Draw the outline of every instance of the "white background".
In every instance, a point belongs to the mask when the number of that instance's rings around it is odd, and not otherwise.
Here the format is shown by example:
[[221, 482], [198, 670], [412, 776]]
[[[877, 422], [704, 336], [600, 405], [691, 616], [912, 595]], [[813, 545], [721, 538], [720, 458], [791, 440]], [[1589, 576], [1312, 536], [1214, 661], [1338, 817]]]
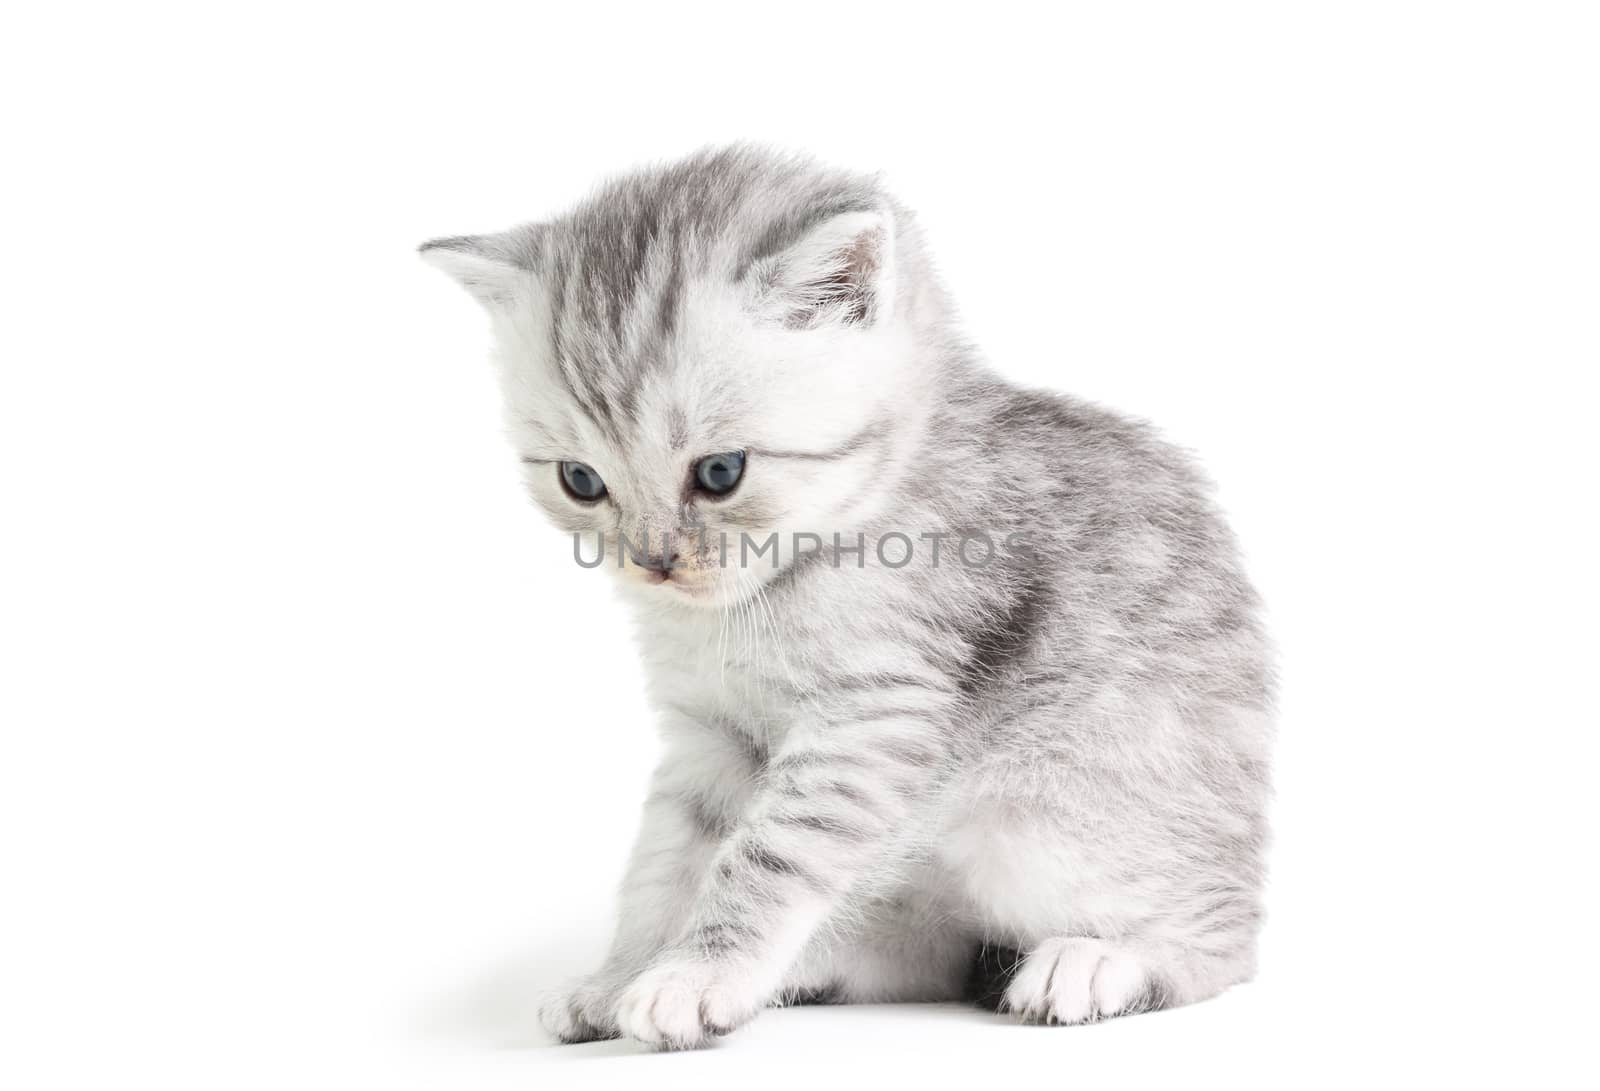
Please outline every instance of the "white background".
[[[958, 1082], [971, 1086], [1268, 1085], [1338, 1076], [1365, 1082], [1591, 1074], [1594, 990], [1595, 540], [1593, 394], [1600, 288], [1599, 42], [1590, 4], [981, 5], [966, 12], [815, 3], [592, 7], [56, 7], [11, 11], [0, 39], [3, 104], [0, 685], [0, 1058], [10, 1086], [619, 1087]], [[1207, 461], [1270, 605], [1285, 664], [1271, 914], [1259, 981], [1194, 1008], [1080, 1029], [1022, 1028], [954, 1006], [772, 1012], [705, 1054], [656, 1056], [626, 1043], [550, 1048], [533, 1019], [537, 991], [594, 964], [655, 744], [620, 606], [524, 501], [498, 420], [483, 318], [463, 292], [414, 257], [424, 237], [499, 228], [558, 211], [605, 173], [744, 136], [886, 175], [920, 215], [974, 334], [1002, 372], [1148, 416]]]

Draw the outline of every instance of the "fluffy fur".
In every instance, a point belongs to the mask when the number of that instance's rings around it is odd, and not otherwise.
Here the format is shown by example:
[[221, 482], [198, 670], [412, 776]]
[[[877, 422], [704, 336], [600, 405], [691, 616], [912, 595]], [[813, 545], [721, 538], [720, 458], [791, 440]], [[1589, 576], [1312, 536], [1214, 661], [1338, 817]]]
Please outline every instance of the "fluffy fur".
[[[499, 235], [435, 240], [422, 251], [483, 301], [492, 318], [510, 425], [532, 495], [558, 526], [615, 549], [648, 536], [656, 556], [612, 570], [636, 609], [664, 746], [621, 897], [620, 927], [606, 964], [545, 1007], [546, 1025], [567, 1042], [626, 1034], [659, 1046], [693, 1047], [784, 1000], [890, 1001], [986, 998], [1028, 1019], [1067, 1024], [1201, 1000], [1251, 976], [1260, 915], [1272, 699], [1267, 641], [1232, 539], [1191, 462], [1141, 424], [1053, 393], [1020, 389], [991, 373], [963, 341], [912, 217], [868, 178], [742, 146], [619, 178], [562, 218]], [[724, 498], [693, 489], [695, 460], [724, 450], [748, 453], [743, 480]], [[598, 505], [575, 502], [560, 485], [561, 459], [593, 466], [611, 490]], [[1031, 545], [962, 564], [954, 549], [963, 530]], [[863, 554], [793, 551], [795, 530], [864, 546]], [[741, 531], [759, 540], [780, 532], [778, 559], [734, 556]], [[896, 531], [913, 540], [911, 563], [891, 568], [875, 546]]]

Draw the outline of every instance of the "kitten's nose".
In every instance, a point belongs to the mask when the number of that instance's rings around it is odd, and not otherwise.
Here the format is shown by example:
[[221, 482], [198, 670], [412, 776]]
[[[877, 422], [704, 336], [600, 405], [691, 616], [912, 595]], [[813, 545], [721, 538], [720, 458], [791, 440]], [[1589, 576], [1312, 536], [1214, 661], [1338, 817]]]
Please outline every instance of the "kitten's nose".
[[640, 566], [648, 571], [648, 580], [656, 583], [663, 582], [669, 578], [673, 566], [681, 560], [681, 553], [675, 550], [668, 558], [663, 554], [646, 555], [640, 559]]

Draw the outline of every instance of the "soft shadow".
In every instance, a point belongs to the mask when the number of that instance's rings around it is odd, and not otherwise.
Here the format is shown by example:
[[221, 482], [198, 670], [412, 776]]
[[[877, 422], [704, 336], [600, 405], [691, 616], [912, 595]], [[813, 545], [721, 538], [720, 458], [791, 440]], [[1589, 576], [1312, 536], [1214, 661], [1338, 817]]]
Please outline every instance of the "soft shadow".
[[[575, 980], [598, 964], [601, 950], [595, 945], [570, 939], [560, 944], [528, 949], [498, 959], [457, 986], [434, 998], [423, 1012], [418, 1030], [424, 1037], [491, 1049], [555, 1051], [549, 1057], [575, 1060], [588, 1058], [674, 1055], [626, 1038], [578, 1044], [561, 1043], [543, 1030], [537, 1014], [542, 998]], [[940, 1020], [1017, 1026], [1013, 1017], [980, 1010], [964, 1002], [848, 1005], [854, 1019], [890, 1022]], [[826, 1005], [772, 1009], [761, 1017], [821, 1021], [842, 1009], [838, 1006]]]
[[585, 943], [568, 941], [559, 946], [530, 949], [501, 958], [435, 999], [422, 1014], [420, 1030], [424, 1036], [510, 1050], [556, 1048], [566, 1051], [593, 1051], [590, 1056], [632, 1052], [632, 1043], [614, 1041], [567, 1046], [544, 1032], [537, 1014], [542, 998], [580, 977], [598, 963], [598, 955]]

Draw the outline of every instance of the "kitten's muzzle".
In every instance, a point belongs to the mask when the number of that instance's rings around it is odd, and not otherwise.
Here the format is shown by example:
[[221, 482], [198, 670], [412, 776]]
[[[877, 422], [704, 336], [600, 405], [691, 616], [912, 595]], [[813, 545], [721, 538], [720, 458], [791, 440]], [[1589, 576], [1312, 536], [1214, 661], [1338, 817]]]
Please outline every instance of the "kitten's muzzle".
[[673, 571], [681, 565], [681, 552], [674, 551], [669, 557], [662, 554], [640, 557], [636, 564], [646, 572], [646, 580], [651, 583], [662, 583], [672, 578]]

